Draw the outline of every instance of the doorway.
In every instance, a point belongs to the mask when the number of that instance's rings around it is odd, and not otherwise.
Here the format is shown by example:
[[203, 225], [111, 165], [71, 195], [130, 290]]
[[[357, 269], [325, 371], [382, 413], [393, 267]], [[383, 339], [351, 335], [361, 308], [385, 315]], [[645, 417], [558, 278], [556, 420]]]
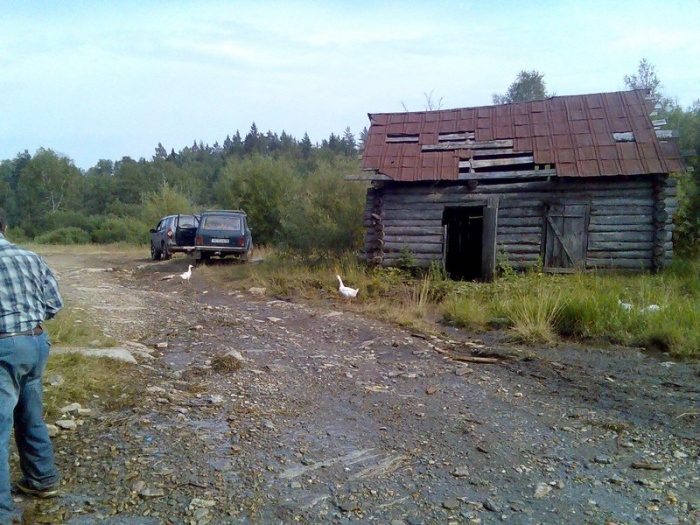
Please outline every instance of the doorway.
[[445, 269], [450, 278], [456, 280], [473, 280], [482, 278], [483, 274], [482, 267], [482, 260], [484, 221], [484, 208], [480, 206], [472, 206], [468, 207], [446, 207], [443, 214], [444, 240], [444, 255]]

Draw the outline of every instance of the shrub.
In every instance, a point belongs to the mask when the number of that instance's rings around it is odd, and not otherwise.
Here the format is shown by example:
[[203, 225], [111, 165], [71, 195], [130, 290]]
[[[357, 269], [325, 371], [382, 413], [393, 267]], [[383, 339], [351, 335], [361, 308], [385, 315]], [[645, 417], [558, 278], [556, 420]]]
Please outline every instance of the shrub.
[[137, 219], [129, 217], [109, 217], [101, 224], [93, 234], [93, 238], [94, 242], [102, 244], [121, 242], [126, 242], [138, 244], [146, 244], [150, 241], [149, 226]]
[[90, 234], [81, 228], [73, 227], [62, 227], [38, 236], [33, 240], [39, 244], [59, 244], [64, 245], [87, 244], [91, 243], [91, 238]]

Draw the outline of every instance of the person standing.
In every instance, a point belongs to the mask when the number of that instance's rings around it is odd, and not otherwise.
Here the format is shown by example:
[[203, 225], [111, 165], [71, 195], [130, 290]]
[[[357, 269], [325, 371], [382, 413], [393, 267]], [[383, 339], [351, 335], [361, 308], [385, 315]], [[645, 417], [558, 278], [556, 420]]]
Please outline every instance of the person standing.
[[55, 466], [53, 449], [43, 417], [42, 378], [49, 355], [50, 339], [42, 327], [42, 322], [53, 317], [64, 306], [55, 276], [42, 258], [33, 252], [18, 247], [5, 239], [6, 221], [4, 214], [0, 209], [0, 525], [11, 524], [14, 515], [9, 466], [10, 440], [13, 426], [23, 476], [17, 484], [19, 492], [38, 497], [55, 497], [58, 493], [60, 475]]

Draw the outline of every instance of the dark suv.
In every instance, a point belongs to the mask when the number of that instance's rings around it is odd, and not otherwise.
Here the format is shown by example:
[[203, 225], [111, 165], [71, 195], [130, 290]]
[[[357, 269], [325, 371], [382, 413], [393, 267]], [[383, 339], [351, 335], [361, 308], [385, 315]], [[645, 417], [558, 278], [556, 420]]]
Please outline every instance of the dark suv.
[[156, 228], [150, 230], [151, 238], [151, 256], [153, 260], [170, 259], [174, 252], [182, 252], [191, 253], [194, 249], [195, 239], [195, 235], [200, 222], [199, 216], [188, 214], [177, 214], [168, 216], [161, 219]]
[[252, 234], [247, 222], [246, 213], [240, 210], [218, 210], [216, 211], [203, 211], [199, 217], [199, 226], [196, 231], [194, 253], [196, 259], [205, 261], [214, 256], [222, 257], [233, 256], [237, 258], [242, 262], [247, 262], [252, 258], [253, 246]]

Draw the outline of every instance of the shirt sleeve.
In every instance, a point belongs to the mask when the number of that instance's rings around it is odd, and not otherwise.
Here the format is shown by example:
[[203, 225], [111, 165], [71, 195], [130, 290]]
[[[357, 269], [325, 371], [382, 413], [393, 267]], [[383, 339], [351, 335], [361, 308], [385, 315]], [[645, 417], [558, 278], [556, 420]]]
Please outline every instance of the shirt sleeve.
[[62, 309], [64, 305], [59, 289], [57, 281], [54, 275], [48, 266], [45, 266], [44, 285], [44, 294], [46, 319], [54, 318], [58, 311]]

